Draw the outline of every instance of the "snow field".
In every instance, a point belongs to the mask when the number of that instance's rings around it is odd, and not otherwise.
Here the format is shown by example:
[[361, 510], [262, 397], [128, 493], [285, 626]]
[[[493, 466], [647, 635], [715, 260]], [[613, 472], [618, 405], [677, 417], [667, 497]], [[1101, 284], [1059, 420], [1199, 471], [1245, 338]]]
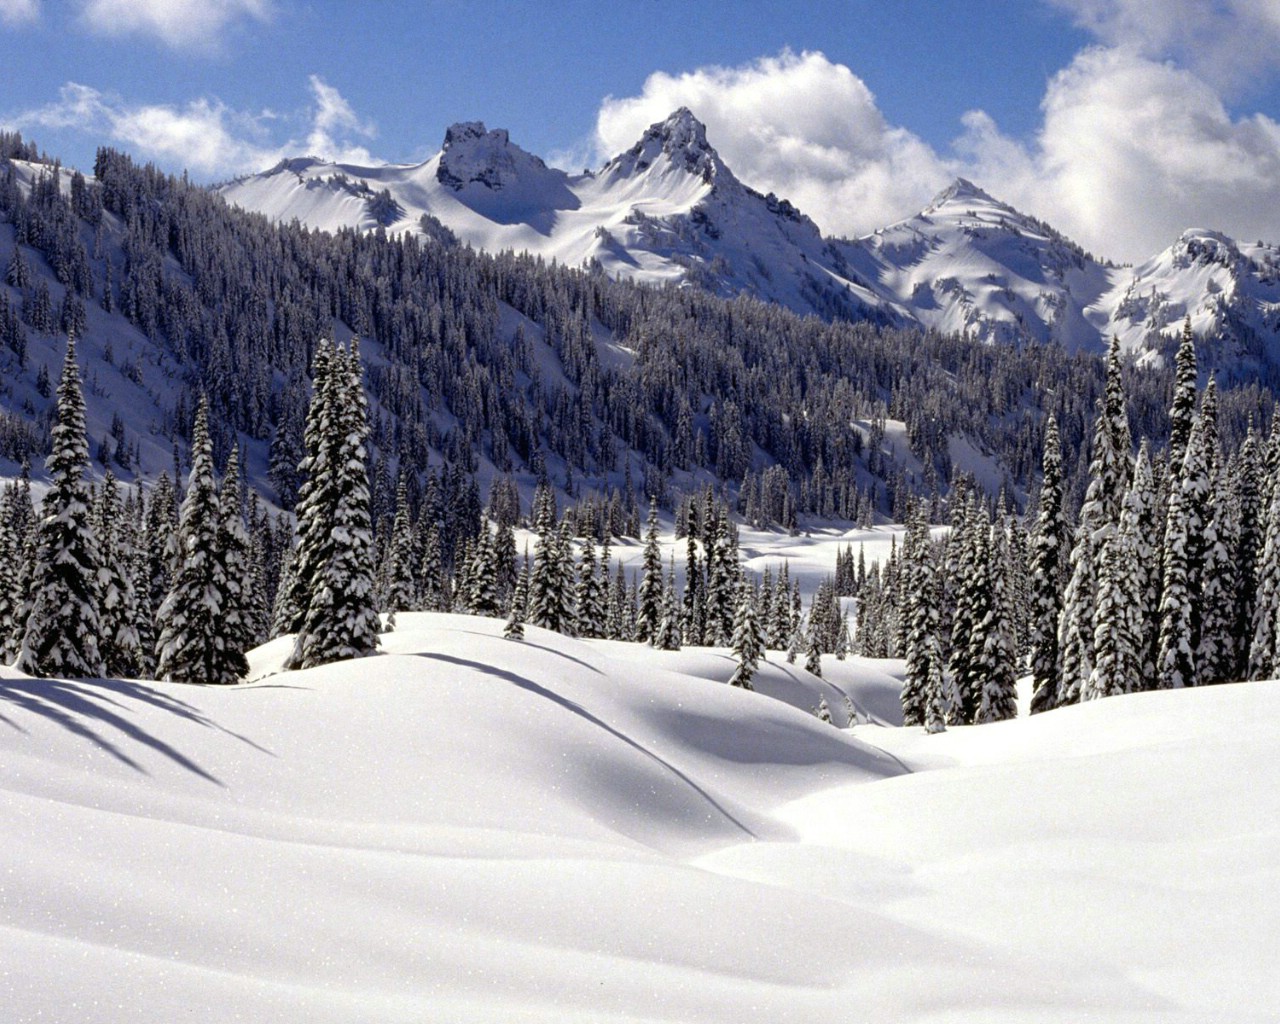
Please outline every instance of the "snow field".
[[825, 660], [822, 683], [772, 655], [755, 694], [725, 688], [731, 659], [709, 648], [666, 654], [631, 645], [576, 641], [530, 628], [525, 643], [501, 640], [498, 620], [408, 613], [378, 658], [278, 674], [287, 640], [253, 652], [254, 683], [222, 689], [157, 683], [38, 681], [0, 669], [0, 990], [9, 1020], [608, 1021], [1071, 1021], [1265, 1020], [1280, 996], [1271, 966], [1280, 943], [1268, 896], [1279, 890], [1280, 796], [1274, 765], [1280, 688], [1257, 684], [1115, 698], [1026, 720], [926, 736], [918, 729], [832, 728], [768, 695], [803, 704], [845, 692], [869, 706], [890, 690], [896, 664]]

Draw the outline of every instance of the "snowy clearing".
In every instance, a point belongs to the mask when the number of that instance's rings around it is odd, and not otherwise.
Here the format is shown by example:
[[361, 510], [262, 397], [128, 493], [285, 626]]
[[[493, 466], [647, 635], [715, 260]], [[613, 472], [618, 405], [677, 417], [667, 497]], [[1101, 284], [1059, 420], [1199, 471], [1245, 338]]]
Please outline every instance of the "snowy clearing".
[[[254, 652], [255, 683], [221, 689], [156, 683], [40, 681], [0, 672], [0, 989], [7, 1021], [850, 1021], [1258, 1021], [1275, 1018], [1280, 930], [1270, 904], [1280, 886], [1280, 796], [1274, 754], [1280, 735], [1280, 689], [1270, 682], [1114, 698], [1014, 722], [953, 730], [942, 736], [864, 725], [841, 731], [768, 696], [723, 687], [731, 660], [712, 649], [665, 654], [627, 645], [576, 641], [531, 628], [524, 643], [501, 640], [498, 620], [406, 614], [379, 658], [275, 675], [285, 640]], [[775, 656], [759, 679], [765, 692], [789, 685], [793, 703], [846, 691], [860, 704], [883, 702], [897, 664], [826, 660], [823, 684]]]

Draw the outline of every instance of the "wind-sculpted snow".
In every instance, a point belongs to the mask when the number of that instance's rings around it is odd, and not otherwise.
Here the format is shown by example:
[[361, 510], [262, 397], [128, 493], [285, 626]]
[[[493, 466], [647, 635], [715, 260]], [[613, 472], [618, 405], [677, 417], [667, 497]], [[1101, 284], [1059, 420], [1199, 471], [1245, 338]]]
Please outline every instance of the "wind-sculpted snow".
[[1280, 690], [1267, 683], [1113, 698], [1024, 720], [924, 736], [920, 729], [834, 728], [789, 705], [847, 694], [864, 708], [901, 666], [827, 658], [822, 682], [771, 654], [756, 694], [725, 687], [731, 659], [712, 649], [667, 653], [528, 630], [525, 642], [504, 641], [496, 619], [404, 614], [378, 657], [283, 673], [288, 637], [252, 652], [254, 682], [233, 688], [145, 682], [36, 680], [0, 669], [0, 991], [6, 1021], [37, 1021], [846, 1021], [1263, 1020], [1274, 1009], [1279, 931], [1267, 897], [1280, 884], [1280, 794], [1274, 766]]

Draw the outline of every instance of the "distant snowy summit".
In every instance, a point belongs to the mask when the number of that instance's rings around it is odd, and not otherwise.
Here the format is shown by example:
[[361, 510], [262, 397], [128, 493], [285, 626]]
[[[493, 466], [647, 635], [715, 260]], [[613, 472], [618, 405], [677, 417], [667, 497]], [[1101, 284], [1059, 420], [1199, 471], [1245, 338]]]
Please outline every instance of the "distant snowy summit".
[[571, 266], [597, 264], [611, 276], [692, 285], [726, 296], [744, 293], [822, 318], [872, 321], [957, 333], [996, 343], [1059, 343], [1071, 350], [1101, 351], [1112, 334], [1145, 360], [1170, 355], [1186, 315], [1197, 334], [1218, 340], [1205, 354], [1208, 365], [1250, 372], [1280, 364], [1280, 248], [1260, 242], [1248, 245], [1204, 229], [1188, 231], [1163, 253], [1135, 266], [1119, 266], [1095, 257], [1049, 226], [1001, 202], [968, 180], [958, 179], [914, 216], [857, 239], [829, 239], [786, 199], [759, 193], [740, 181], [708, 141], [706, 127], [685, 107], [647, 129], [635, 145], [592, 173], [568, 175], [512, 143], [506, 131], [464, 121], [447, 129], [440, 152], [422, 164], [367, 167], [296, 158], [219, 188], [228, 201], [276, 220], [329, 230], [383, 228], [449, 237], [491, 252], [524, 251]]

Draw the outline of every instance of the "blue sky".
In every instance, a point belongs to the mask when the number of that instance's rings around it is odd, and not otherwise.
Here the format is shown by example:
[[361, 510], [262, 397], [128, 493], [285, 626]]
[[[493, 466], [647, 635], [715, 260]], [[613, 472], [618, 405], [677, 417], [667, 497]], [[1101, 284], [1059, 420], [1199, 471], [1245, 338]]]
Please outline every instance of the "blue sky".
[[450, 122], [473, 119], [510, 130], [513, 142], [566, 167], [593, 165], [634, 141], [644, 126], [685, 102], [708, 124], [710, 140], [747, 183], [789, 196], [831, 233], [857, 234], [911, 213], [958, 173], [1052, 223], [1103, 255], [1132, 259], [1168, 245], [1184, 226], [1218, 227], [1238, 235], [1280, 238], [1280, 126], [1280, 0], [1074, 0], [727, 2], [493, 2], [273, 0], [0, 0], [0, 124], [19, 128], [70, 164], [89, 166], [96, 146], [106, 142], [206, 182], [265, 167], [281, 156], [313, 152], [336, 159], [418, 161], [435, 152]]

